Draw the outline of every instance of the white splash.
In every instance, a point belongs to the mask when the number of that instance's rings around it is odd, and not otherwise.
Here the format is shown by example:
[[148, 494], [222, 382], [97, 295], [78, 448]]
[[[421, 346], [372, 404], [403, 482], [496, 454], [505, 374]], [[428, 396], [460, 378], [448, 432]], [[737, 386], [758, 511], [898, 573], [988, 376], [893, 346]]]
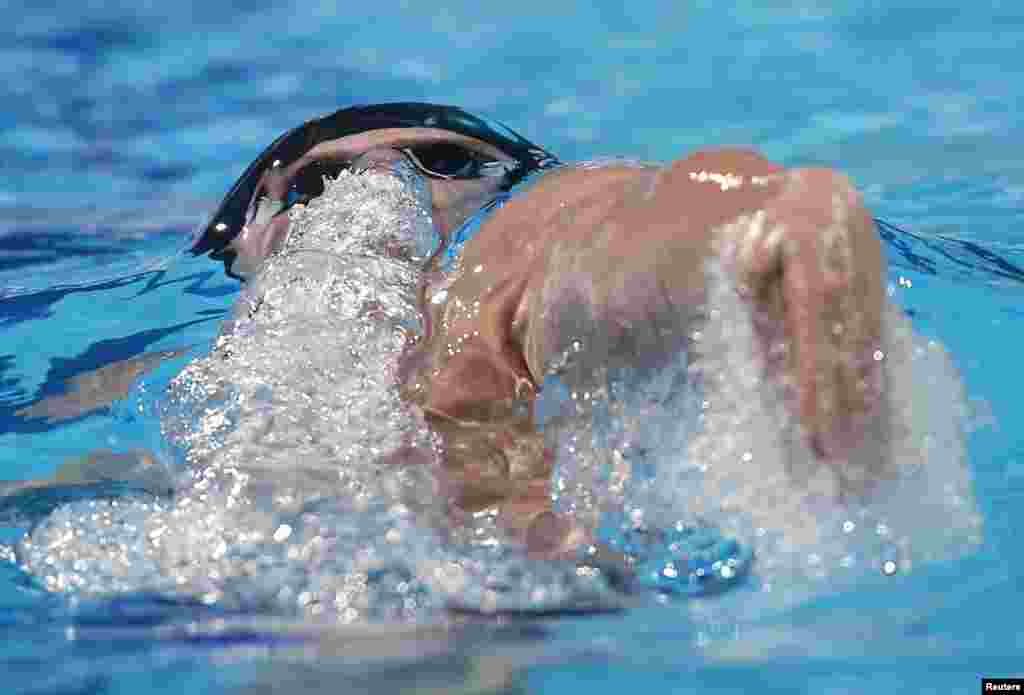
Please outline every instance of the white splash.
[[328, 617], [339, 622], [431, 620], [451, 603], [468, 610], [547, 610], [583, 605], [599, 606], [614, 594], [598, 579], [577, 576], [573, 563], [529, 562], [516, 547], [445, 541], [446, 509], [435, 478], [441, 454], [438, 440], [416, 407], [400, 399], [395, 376], [400, 357], [421, 322], [416, 300], [422, 261], [436, 242], [428, 198], [404, 175], [343, 173], [307, 206], [292, 210], [290, 238], [248, 284], [210, 354], [187, 365], [170, 383], [159, 424], [165, 437], [184, 453], [186, 479], [172, 500], [136, 499], [82, 501], [62, 506], [31, 531], [17, 546], [18, 561], [50, 590], [100, 595], [126, 591], [153, 591], [184, 595], [226, 607]]

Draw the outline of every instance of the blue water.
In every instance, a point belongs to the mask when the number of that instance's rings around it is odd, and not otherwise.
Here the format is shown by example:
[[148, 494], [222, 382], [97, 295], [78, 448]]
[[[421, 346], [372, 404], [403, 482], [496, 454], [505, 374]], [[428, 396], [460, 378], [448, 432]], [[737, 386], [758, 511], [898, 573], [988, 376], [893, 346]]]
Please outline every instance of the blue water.
[[[0, 461], [4, 480], [46, 478], [66, 460], [95, 449], [161, 451], [162, 441], [142, 415], [167, 377], [207, 348], [238, 288], [212, 261], [182, 256], [193, 231], [248, 162], [281, 131], [345, 104], [401, 100], [449, 102], [499, 119], [566, 160], [616, 154], [663, 161], [706, 143], [751, 143], [785, 164], [825, 163], [850, 173], [885, 226], [893, 299], [909, 312], [917, 330], [946, 344], [964, 380], [971, 408], [970, 464], [986, 534], [981, 548], [958, 559], [860, 583], [753, 621], [731, 619], [729, 593], [694, 599], [644, 597], [623, 613], [461, 623], [446, 633], [330, 631], [155, 595], [82, 602], [46, 592], [12, 564], [0, 564], [0, 654], [5, 692], [42, 693], [345, 691], [391, 692], [415, 686], [487, 691], [490, 678], [519, 693], [589, 688], [596, 692], [964, 692], [977, 689], [980, 676], [1024, 673], [1024, 567], [1016, 540], [1024, 529], [1024, 445], [1019, 348], [1024, 337], [1024, 168], [1018, 107], [1024, 100], [1019, 47], [1024, 41], [1024, 12], [1009, 3], [798, 3], [781, 9], [762, 2], [544, 3], [524, 0], [500, 12], [483, 3], [382, 2], [367, 9], [329, 3], [82, 3], [44, 12], [32, 5], [10, 7], [0, 40]], [[20, 418], [15, 411], [62, 392], [68, 379], [116, 360], [184, 347], [192, 351], [161, 365], [110, 406], [56, 422]], [[13, 544], [26, 530], [17, 524], [3, 528], [0, 544]]]

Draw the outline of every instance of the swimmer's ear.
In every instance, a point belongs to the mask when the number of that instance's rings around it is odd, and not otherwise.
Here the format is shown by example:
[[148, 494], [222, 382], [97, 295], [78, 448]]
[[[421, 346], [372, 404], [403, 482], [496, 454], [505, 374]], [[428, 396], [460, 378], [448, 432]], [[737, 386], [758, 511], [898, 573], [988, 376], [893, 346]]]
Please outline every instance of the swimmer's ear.
[[253, 161], [231, 188], [191, 249], [194, 255], [206, 253], [230, 266], [235, 253], [227, 246], [242, 230], [263, 196], [283, 202], [283, 209], [296, 202], [312, 199], [323, 192], [323, 177], [336, 175], [362, 153], [375, 147], [389, 147], [404, 150], [430, 180], [466, 182], [487, 178], [491, 185], [485, 187], [507, 190], [533, 172], [560, 164], [555, 157], [504, 126], [472, 115], [456, 107], [419, 103], [397, 103], [351, 107], [310, 121], [281, 135]]

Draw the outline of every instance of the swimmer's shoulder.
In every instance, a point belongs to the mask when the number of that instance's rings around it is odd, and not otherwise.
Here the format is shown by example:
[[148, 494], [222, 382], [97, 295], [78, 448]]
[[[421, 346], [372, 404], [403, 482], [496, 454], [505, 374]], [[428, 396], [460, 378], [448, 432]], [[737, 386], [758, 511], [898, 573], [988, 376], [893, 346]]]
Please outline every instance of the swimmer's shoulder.
[[660, 165], [621, 159], [607, 159], [562, 166], [542, 173], [529, 181], [521, 188], [494, 214], [487, 219], [481, 233], [491, 233], [504, 229], [518, 229], [523, 226], [546, 228], [576, 217], [583, 221], [600, 217], [605, 206], [630, 194], [633, 189], [642, 189], [648, 186], [662, 169]]

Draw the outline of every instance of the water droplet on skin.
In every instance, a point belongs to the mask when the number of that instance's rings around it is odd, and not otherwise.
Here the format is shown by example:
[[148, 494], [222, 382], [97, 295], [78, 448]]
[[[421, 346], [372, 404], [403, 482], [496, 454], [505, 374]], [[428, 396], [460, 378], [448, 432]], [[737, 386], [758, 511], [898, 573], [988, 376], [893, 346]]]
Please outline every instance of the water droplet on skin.
[[[189, 499], [165, 512], [148, 511], [138, 525], [140, 542], [126, 533], [138, 521], [122, 506], [103, 505], [104, 519], [83, 520], [84, 503], [70, 517], [77, 530], [86, 527], [91, 538], [66, 544], [75, 550], [68, 557], [91, 560], [81, 571], [101, 589], [126, 585], [108, 551], [102, 548], [90, 556], [98, 529], [110, 537], [114, 526], [125, 542], [110, 545], [145, 552], [159, 549], [132, 566], [128, 584], [181, 584], [182, 591], [210, 592], [211, 571], [231, 588], [223, 596], [276, 596], [279, 604], [293, 610], [301, 591], [306, 615], [332, 610], [341, 623], [373, 619], [377, 610], [418, 620], [430, 619], [431, 601], [460, 595], [473, 611], [566, 606], [578, 578], [591, 586], [604, 579], [569, 563], [565, 570], [546, 569], [519, 582], [522, 572], [535, 570], [507, 551], [488, 517], [474, 518], [466, 537], [486, 558], [420, 536], [415, 513], [371, 510], [380, 499], [394, 492], [382, 491], [377, 478], [390, 474], [373, 466], [373, 457], [391, 452], [395, 439], [417, 432], [425, 425], [404, 411], [387, 377], [404, 343], [395, 341], [389, 325], [396, 320], [416, 320], [416, 283], [421, 277], [389, 260], [384, 264], [372, 228], [395, 220], [394, 212], [380, 209], [382, 193], [367, 187], [359, 204], [369, 206], [367, 215], [316, 206], [292, 231], [305, 236], [300, 265], [297, 247], [289, 247], [258, 281], [277, 292], [257, 317], [249, 317], [249, 334], [233, 333], [234, 362], [197, 361], [197, 369], [208, 371], [182, 382], [205, 394], [190, 413], [205, 426], [219, 424], [187, 435], [193, 487], [199, 478], [211, 480], [203, 496], [191, 486], [182, 494]], [[702, 475], [709, 488], [691, 496], [681, 506], [663, 507], [661, 499], [635, 496], [627, 478], [611, 498], [566, 468], [556, 468], [552, 497], [567, 513], [584, 513], [609, 500], [626, 516], [611, 529], [654, 540], [661, 533], [672, 553], [688, 552], [694, 500], [718, 513], [715, 480], [737, 473], [738, 485], [729, 488], [735, 508], [757, 513], [751, 545], [766, 550], [759, 556], [761, 591], [788, 594], [791, 588], [774, 567], [798, 565], [807, 576], [820, 576], [807, 565], [817, 550], [821, 556], [814, 569], [847, 566], [842, 548], [808, 545], [796, 537], [786, 549], [783, 540], [799, 531], [795, 520], [764, 511], [776, 509], [771, 493], [764, 495], [750, 481], [749, 466], [757, 450], [757, 472], [775, 475], [780, 451], [774, 440], [751, 432], [751, 417], [771, 414], [751, 392], [765, 384], [750, 377], [749, 360], [726, 364], [737, 370], [691, 371], [686, 363], [674, 367], [662, 390], [643, 403], [645, 410], [609, 418], [616, 430], [601, 442], [594, 420], [569, 444], [562, 438], [551, 449], [560, 462], [586, 467], [608, 452], [623, 452], [627, 468], [636, 460], [660, 473], [678, 463], [688, 482]], [[288, 465], [288, 478], [308, 459], [311, 465], [330, 465], [339, 496], [353, 503], [336, 512], [325, 507], [308, 518], [294, 509], [305, 501], [303, 493], [256, 496], [246, 482], [227, 474], [227, 468], [249, 471], [260, 487]], [[677, 556], [673, 565], [664, 554], [644, 568], [666, 586], [722, 585], [743, 573], [750, 562], [734, 549], [706, 551], [696, 567]], [[707, 352], [737, 350], [747, 343], [745, 333], [723, 341], [716, 323], [735, 323], [735, 311], [710, 309], [694, 359], [709, 359]], [[42, 582], [67, 591], [66, 565], [53, 549], [56, 567], [44, 566], [31, 541], [20, 547]], [[841, 536], [829, 515], [830, 538], [852, 545], [860, 566], [884, 573], [886, 566], [855, 543], [881, 539]], [[688, 418], [716, 435], [690, 456], [684, 431], [676, 437]], [[697, 376], [710, 388], [687, 394], [686, 411], [667, 405], [665, 393], [684, 390]], [[268, 409], [278, 417], [265, 437], [270, 447], [244, 433]], [[563, 385], [558, 393], [561, 405], [573, 387], [577, 397], [595, 397], [591, 383]], [[52, 543], [65, 528], [45, 521], [38, 543]], [[620, 389], [628, 397], [646, 398], [641, 386], [624, 379]], [[240, 397], [227, 406], [213, 394], [237, 386]], [[858, 515], [868, 537], [883, 514]], [[226, 539], [243, 552], [224, 553], [216, 563], [209, 561]], [[270, 572], [246, 572], [251, 557], [267, 561]], [[911, 571], [906, 554], [890, 564], [894, 573]], [[903, 359], [890, 343], [878, 344], [887, 360]], [[566, 363], [584, 348], [576, 339], [564, 356]], [[453, 351], [469, 337], [456, 338], [445, 323]], [[356, 310], [367, 303], [380, 308], [373, 317]], [[427, 295], [436, 304], [447, 300], [446, 290]], [[329, 530], [345, 527], [353, 532], [349, 541]], [[838, 517], [842, 530], [852, 534], [854, 523]], [[343, 236], [323, 220], [345, 223]], [[323, 547], [311, 542], [319, 528], [325, 539]], [[269, 395], [256, 396], [253, 384], [260, 383]], [[107, 578], [95, 565], [115, 566]], [[625, 439], [637, 442], [627, 456]], [[429, 484], [406, 491], [434, 491]], [[394, 232], [391, 239], [408, 237], [408, 232]], [[346, 253], [363, 254], [352, 264]], [[152, 533], [170, 523], [170, 533]], [[712, 381], [723, 375], [737, 383]], [[945, 439], [927, 448], [940, 451]], [[345, 356], [359, 354], [358, 365]]]

